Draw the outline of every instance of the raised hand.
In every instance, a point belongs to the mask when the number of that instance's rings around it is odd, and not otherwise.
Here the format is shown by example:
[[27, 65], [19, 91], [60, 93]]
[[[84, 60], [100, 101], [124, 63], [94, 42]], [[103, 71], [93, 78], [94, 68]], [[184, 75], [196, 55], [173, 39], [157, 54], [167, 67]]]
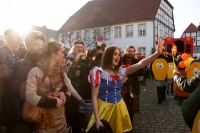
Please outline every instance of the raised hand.
[[75, 61], [78, 62], [79, 61], [81, 56], [85, 56], [85, 53], [81, 52], [79, 53], [78, 54], [76, 57]]
[[161, 40], [163, 39], [159, 37], [158, 40], [158, 46], [156, 51], [160, 54], [161, 54], [163, 50], [164, 40]]

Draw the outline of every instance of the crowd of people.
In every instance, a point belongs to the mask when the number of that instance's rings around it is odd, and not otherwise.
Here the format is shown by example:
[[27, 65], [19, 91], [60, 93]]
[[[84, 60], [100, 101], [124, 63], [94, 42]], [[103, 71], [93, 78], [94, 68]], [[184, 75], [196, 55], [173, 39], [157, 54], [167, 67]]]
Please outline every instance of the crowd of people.
[[[163, 49], [163, 41], [159, 43], [155, 53], [148, 57], [144, 58], [140, 58], [136, 53], [136, 49], [131, 45], [126, 46], [125, 52], [123, 55], [119, 48], [113, 45], [107, 46], [104, 44], [93, 49], [86, 50], [83, 41], [79, 40], [74, 41], [73, 46], [69, 52], [61, 43], [54, 39], [46, 40], [44, 35], [38, 31], [31, 31], [26, 34], [23, 39], [23, 43], [20, 42], [20, 34], [13, 29], [7, 29], [4, 33], [5, 45], [0, 48], [0, 132], [4, 130], [9, 133], [19, 133], [24, 132], [29, 133], [56, 133], [60, 132], [65, 133], [80, 133], [87, 132], [92, 133], [107, 129], [114, 133], [120, 133], [132, 131], [132, 125], [135, 113], [139, 113], [140, 77], [143, 77], [143, 83], [145, 86], [145, 77], [151, 77], [151, 63], [162, 55]], [[36, 124], [28, 122], [25, 115], [25, 105], [29, 104], [33, 107], [39, 107], [48, 111], [43, 114], [43, 123]], [[86, 112], [90, 112], [92, 116], [88, 118], [88, 123], [82, 121], [86, 125], [84, 129], [80, 124], [82, 119], [86, 114]], [[158, 104], [162, 101], [158, 95]], [[39, 112], [34, 113], [39, 115]], [[158, 85], [158, 91], [160, 90]]]

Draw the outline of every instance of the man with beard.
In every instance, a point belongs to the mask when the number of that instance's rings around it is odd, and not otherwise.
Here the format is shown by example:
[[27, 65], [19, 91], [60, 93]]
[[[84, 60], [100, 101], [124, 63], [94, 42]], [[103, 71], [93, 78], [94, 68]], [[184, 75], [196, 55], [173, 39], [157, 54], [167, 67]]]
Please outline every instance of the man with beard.
[[[126, 104], [129, 114], [131, 120], [133, 123], [133, 119], [134, 113], [139, 113], [139, 101], [140, 87], [140, 83], [138, 79], [138, 76], [142, 76], [143, 75], [143, 71], [142, 69], [128, 76], [126, 81], [124, 81], [123, 87], [121, 92], [122, 94], [122, 96]], [[129, 67], [131, 65], [138, 63], [139, 61], [137, 58], [136, 60], [135, 49], [133, 46], [130, 45], [126, 47], [125, 52], [126, 52], [124, 56], [122, 57], [122, 61], [125, 66], [123, 67]]]
[[[14, 95], [13, 90], [12, 77], [13, 79], [13, 63], [19, 60], [17, 49], [19, 47], [20, 41], [20, 36], [19, 32], [18, 32], [13, 29], [8, 29], [4, 32], [4, 36], [5, 42], [6, 42], [4, 46], [0, 47], [0, 125], [3, 125], [4, 126], [7, 128], [9, 127], [12, 120], [11, 120], [13, 116], [12, 113], [12, 104], [14, 100], [13, 95]], [[2, 129], [2, 127], [1, 126], [0, 127], [0, 133]]]
[[13, 111], [15, 118], [13, 119], [12, 126], [9, 130], [9, 132], [21, 132], [32, 133], [32, 126], [24, 122], [22, 118], [22, 109], [23, 103], [25, 99], [25, 96], [26, 82], [28, 74], [31, 69], [36, 66], [36, 62], [42, 57], [43, 52], [42, 50], [45, 45], [45, 38], [43, 34], [37, 31], [31, 31], [26, 34], [24, 38], [24, 43], [27, 50], [27, 52], [24, 57], [24, 60], [21, 60], [13, 64], [13, 81], [15, 85], [15, 89], [16, 97], [17, 97], [15, 102], [14, 111]]

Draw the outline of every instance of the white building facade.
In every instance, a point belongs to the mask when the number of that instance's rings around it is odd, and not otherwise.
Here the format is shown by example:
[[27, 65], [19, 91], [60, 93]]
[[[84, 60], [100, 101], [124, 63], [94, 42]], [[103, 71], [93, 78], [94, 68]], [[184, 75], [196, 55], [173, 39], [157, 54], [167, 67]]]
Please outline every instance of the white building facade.
[[195, 26], [192, 22], [186, 29], [182, 35], [181, 38], [190, 37], [191, 37], [195, 40], [194, 41], [193, 47], [194, 45], [193, 49], [194, 53], [193, 54], [194, 57], [197, 57], [197, 54], [200, 53], [200, 32], [198, 31], [197, 30], [197, 26]]
[[[160, 3], [158, 7], [157, 12], [153, 18], [145, 18], [141, 20], [132, 20], [124, 22], [117, 22], [114, 24], [110, 24], [99, 26], [94, 26], [86, 28], [75, 30], [68, 30], [60, 32], [58, 32], [59, 36], [59, 40], [65, 39], [64, 43], [68, 47], [70, 46], [69, 41], [67, 41], [66, 35], [70, 33], [74, 33], [70, 37], [74, 40], [78, 39], [83, 40], [86, 44], [91, 41], [91, 43], [96, 41], [96, 38], [93, 36], [97, 36], [100, 34], [104, 36], [103, 44], [104, 42], [107, 46], [113, 44], [120, 48], [123, 52], [127, 45], [132, 45], [136, 48], [136, 52], [140, 52], [142, 55], [147, 56], [151, 55], [152, 51], [152, 47], [154, 50], [156, 47], [157, 37], [161, 37], [164, 39], [169, 36], [173, 37], [174, 35], [175, 28], [174, 27], [173, 8], [170, 3], [166, 0], [160, 0]], [[93, 35], [95, 30], [98, 30], [98, 34]], [[89, 48], [93, 48], [91, 47], [95, 45], [89, 45], [88, 49]]]

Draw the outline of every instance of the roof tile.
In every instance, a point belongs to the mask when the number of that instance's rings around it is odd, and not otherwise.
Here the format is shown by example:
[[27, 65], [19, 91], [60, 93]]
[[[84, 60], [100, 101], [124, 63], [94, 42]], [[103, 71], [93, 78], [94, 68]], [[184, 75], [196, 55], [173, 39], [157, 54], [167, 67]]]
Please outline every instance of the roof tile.
[[95, 26], [108, 25], [117, 23], [121, 22], [125, 22], [134, 20], [151, 19], [155, 17], [160, 4], [161, 0], [94, 0], [88, 2], [73, 15], [71, 16], [59, 30], [60, 31], [73, 30], [71, 29], [76, 30], [90, 27]]
[[195, 26], [192, 22], [186, 29], [184, 32], [185, 33], [192, 32], [196, 32], [197, 30], [197, 26]]

